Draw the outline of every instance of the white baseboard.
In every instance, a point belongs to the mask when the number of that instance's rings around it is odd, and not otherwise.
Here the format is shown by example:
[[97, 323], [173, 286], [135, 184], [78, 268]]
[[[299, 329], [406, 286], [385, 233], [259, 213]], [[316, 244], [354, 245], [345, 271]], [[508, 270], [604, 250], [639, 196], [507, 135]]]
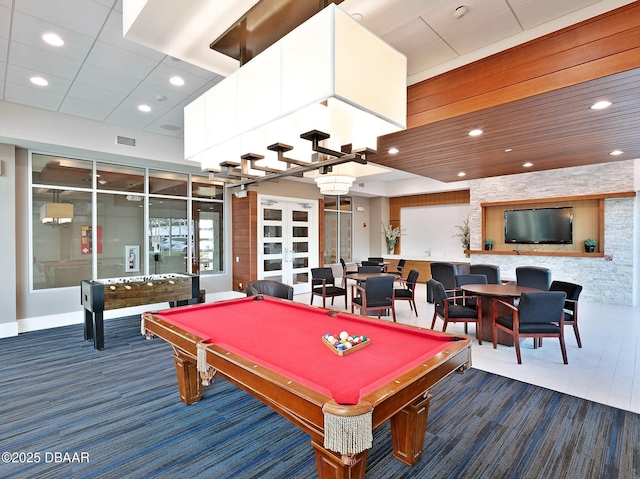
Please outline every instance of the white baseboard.
[[[18, 321], [9, 323], [0, 323], [0, 338], [16, 336], [21, 333], [46, 329], [76, 324], [82, 324], [84, 321], [84, 310], [44, 316], [19, 319]], [[139, 314], [148, 311], [160, 310], [168, 308], [168, 302], [161, 303], [104, 311], [104, 320]], [[226, 291], [207, 294], [205, 302], [209, 302], [242, 297], [247, 296], [243, 293], [230, 291]]]

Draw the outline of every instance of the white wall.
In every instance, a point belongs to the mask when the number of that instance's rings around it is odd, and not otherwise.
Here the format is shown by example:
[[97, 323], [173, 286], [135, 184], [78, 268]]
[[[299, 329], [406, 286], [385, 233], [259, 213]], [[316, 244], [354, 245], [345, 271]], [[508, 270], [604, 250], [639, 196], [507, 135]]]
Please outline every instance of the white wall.
[[446, 261], [448, 257], [458, 258], [463, 255], [463, 249], [460, 240], [456, 235], [461, 232], [456, 226], [461, 225], [468, 218], [470, 209], [469, 204], [455, 204], [451, 205], [442, 205], [401, 208], [401, 223], [403, 234], [401, 240], [401, 255], [411, 258], [422, 257], [426, 255], [436, 257], [440, 260]]
[[[0, 290], [0, 305], [2, 305], [2, 312], [0, 316], [0, 336], [15, 334], [16, 306], [16, 238], [10, 225], [14, 225], [16, 220], [15, 215], [15, 209], [11, 207], [0, 207], [0, 224], [3, 225], [4, 232], [0, 237], [0, 271], [2, 271], [3, 281]], [[12, 146], [0, 144], [0, 205], [14, 205], [16, 196], [15, 181], [15, 150]]]

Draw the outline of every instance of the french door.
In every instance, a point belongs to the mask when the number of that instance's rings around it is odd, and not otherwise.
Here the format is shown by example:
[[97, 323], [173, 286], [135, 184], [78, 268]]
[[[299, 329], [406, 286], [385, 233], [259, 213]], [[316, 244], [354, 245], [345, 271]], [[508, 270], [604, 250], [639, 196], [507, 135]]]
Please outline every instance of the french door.
[[293, 286], [295, 294], [310, 292], [310, 268], [318, 266], [318, 219], [317, 202], [308, 200], [258, 195], [259, 205], [258, 236], [259, 249], [258, 254], [258, 279], [272, 279]]

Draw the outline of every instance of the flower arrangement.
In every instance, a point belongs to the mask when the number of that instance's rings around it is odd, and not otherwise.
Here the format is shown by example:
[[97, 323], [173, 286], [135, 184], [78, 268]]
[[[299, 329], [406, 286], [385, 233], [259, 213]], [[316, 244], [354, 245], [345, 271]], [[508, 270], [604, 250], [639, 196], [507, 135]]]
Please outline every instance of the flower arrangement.
[[470, 238], [469, 217], [463, 221], [462, 225], [456, 225], [456, 227], [460, 232], [452, 236], [458, 237], [464, 250], [468, 250], [470, 246]]
[[389, 252], [393, 252], [394, 249], [399, 237], [402, 235], [401, 227], [393, 227], [392, 225], [388, 225], [382, 224], [382, 230], [384, 234], [386, 239]]

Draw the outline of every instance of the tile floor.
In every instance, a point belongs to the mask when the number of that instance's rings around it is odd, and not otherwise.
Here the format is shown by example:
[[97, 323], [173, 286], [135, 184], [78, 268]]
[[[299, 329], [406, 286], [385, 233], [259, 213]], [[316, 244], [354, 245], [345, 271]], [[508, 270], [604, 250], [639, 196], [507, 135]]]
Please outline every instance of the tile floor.
[[[557, 340], [551, 339], [544, 340], [543, 347], [534, 350], [530, 339], [521, 342], [522, 364], [518, 366], [514, 348], [500, 345], [494, 350], [491, 343], [485, 341], [478, 346], [473, 325], [468, 328], [474, 342], [472, 349], [472, 366], [478, 369], [622, 409], [640, 413], [640, 328], [640, 308], [617, 306], [579, 301], [579, 326], [583, 347], [578, 349], [572, 327], [566, 327], [565, 338], [569, 365], [564, 365]], [[430, 328], [433, 312], [433, 305], [426, 302], [426, 287], [423, 283], [418, 286], [416, 294], [418, 317], [409, 309], [409, 302], [403, 301], [396, 304], [396, 314], [398, 322]], [[448, 327], [449, 332], [464, 333], [464, 324], [453, 324]], [[294, 300], [309, 304], [310, 294], [295, 295]], [[345, 309], [343, 300], [336, 298], [334, 308], [340, 310]], [[435, 328], [441, 330], [443, 323], [438, 319]], [[316, 297], [313, 304], [321, 306], [321, 298]]]

